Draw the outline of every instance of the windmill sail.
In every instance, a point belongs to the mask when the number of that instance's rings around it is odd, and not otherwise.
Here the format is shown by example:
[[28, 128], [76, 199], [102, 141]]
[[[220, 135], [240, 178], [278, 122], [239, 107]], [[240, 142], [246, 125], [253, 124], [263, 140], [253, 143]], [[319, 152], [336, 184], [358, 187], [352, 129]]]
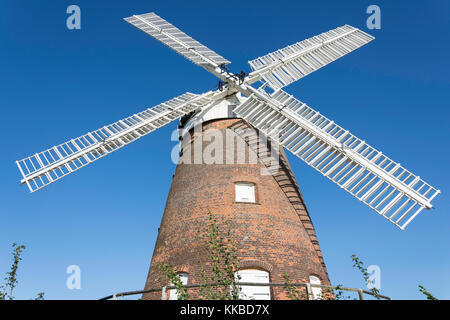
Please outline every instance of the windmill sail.
[[27, 184], [31, 192], [34, 192], [122, 147], [200, 107], [204, 106], [209, 103], [214, 93], [212, 91], [199, 95], [187, 93], [119, 121], [66, 142], [16, 162], [23, 176], [21, 182]]
[[348, 25], [345, 25], [286, 47], [253, 60], [249, 61], [252, 71], [248, 80], [251, 83], [262, 80], [275, 90], [288, 85], [355, 50], [373, 40], [374, 37], [358, 29]]
[[269, 95], [263, 91], [256, 90], [243, 104], [234, 109], [234, 112], [271, 138], [278, 142], [298, 157], [400, 228], [404, 229], [423, 208], [432, 208], [431, 200], [440, 192], [398, 164], [319, 113], [280, 89]]
[[209, 65], [213, 67], [229, 64], [230, 62], [210, 49], [200, 43], [154, 13], [146, 13], [148, 14], [136, 15], [123, 19], [161, 42], [193, 62], [198, 65]]

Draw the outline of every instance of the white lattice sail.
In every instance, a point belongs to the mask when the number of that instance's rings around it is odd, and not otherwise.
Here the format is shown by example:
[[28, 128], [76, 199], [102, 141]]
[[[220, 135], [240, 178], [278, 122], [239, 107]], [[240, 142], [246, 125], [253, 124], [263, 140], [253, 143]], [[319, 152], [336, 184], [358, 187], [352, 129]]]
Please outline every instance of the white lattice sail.
[[355, 50], [373, 40], [374, 37], [358, 29], [348, 25], [343, 26], [288, 46], [248, 62], [253, 70], [250, 74], [249, 81], [254, 82], [258, 80], [262, 80], [275, 90], [288, 85]]
[[167, 124], [190, 112], [208, 104], [213, 92], [198, 95], [187, 93], [131, 116], [69, 141], [28, 157], [16, 162], [23, 177], [21, 182], [27, 184], [32, 193], [93, 162]]
[[210, 65], [214, 67], [229, 64], [230, 62], [207, 47], [203, 45], [154, 13], [146, 13], [148, 14], [136, 15], [123, 19], [125, 20], [134, 26], [140, 29], [193, 62], [198, 65]]
[[252, 94], [246, 102], [234, 109], [234, 112], [271, 138], [278, 142], [291, 152], [321, 173], [403, 230], [422, 209], [432, 207], [430, 202], [440, 191], [436, 189], [392, 160], [322, 115], [282, 90], [277, 90], [270, 96], [262, 91]]
[[[231, 63], [154, 13], [148, 13], [124, 18], [127, 22], [140, 29], [219, 78], [223, 82], [219, 84], [220, 90], [199, 95], [188, 93], [102, 128], [21, 160], [17, 164], [23, 177], [22, 181], [33, 192], [79, 169], [182, 116], [200, 108], [213, 106], [212, 102], [240, 92], [249, 98], [235, 108], [234, 112], [281, 145], [401, 229], [405, 228], [424, 208], [432, 208], [431, 201], [441, 192], [426, 182], [322, 115], [280, 89], [374, 40], [373, 36], [349, 25], [345, 25], [286, 47], [248, 62], [253, 70], [246, 78], [231, 73], [222, 66]], [[264, 82], [260, 89], [256, 89], [251, 85], [258, 81]], [[264, 90], [269, 86], [275, 91], [270, 95]]]

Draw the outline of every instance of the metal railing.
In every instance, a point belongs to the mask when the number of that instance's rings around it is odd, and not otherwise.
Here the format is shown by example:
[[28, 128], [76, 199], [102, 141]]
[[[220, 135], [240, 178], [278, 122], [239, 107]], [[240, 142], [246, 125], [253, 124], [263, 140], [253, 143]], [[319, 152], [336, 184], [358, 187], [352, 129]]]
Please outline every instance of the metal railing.
[[[312, 287], [320, 288], [324, 289], [341, 291], [356, 292], [358, 295], [359, 300], [364, 300], [364, 295], [369, 295], [379, 299], [393, 300], [389, 297], [366, 290], [353, 288], [349, 288], [340, 286], [332, 286], [315, 284], [305, 283], [291, 283], [287, 286], [294, 287], [305, 287], [308, 300], [315, 300], [312, 291]], [[176, 289], [176, 286], [163, 286], [165, 287], [144, 290], [140, 290], [123, 292], [114, 294], [104, 297], [98, 300], [108, 300], [110, 299], [115, 300], [119, 297], [129, 296], [134, 295], [147, 293], [162, 292], [162, 300], [167, 300], [167, 290]], [[271, 282], [267, 283], [240, 282], [236, 285], [243, 286], [253, 286], [286, 287], [287, 283], [275, 283]], [[209, 284], [201, 284], [185, 285], [186, 289], [191, 289], [203, 287], [208, 286], [215, 286], [216, 284], [211, 283]]]

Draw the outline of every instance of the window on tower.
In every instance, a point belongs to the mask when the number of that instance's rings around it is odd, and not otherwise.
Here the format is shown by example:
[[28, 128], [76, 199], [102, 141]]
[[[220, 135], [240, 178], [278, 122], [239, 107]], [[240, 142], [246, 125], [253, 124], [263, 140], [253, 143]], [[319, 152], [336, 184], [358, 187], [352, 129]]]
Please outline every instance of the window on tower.
[[255, 201], [255, 186], [253, 183], [243, 182], [237, 182], [239, 183], [235, 183], [235, 201], [238, 202], [250, 202], [254, 203]]
[[[178, 277], [179, 276], [181, 281], [184, 286], [188, 285], [188, 283], [189, 275], [186, 273], [178, 273]], [[177, 300], [178, 298], [178, 293], [176, 289], [171, 289], [170, 291], [169, 300]], [[173, 284], [171, 282], [169, 286], [173, 286]]]
[[[270, 286], [247, 286], [243, 285], [239, 287], [239, 298], [242, 300], [270, 300]], [[264, 284], [269, 283], [269, 272], [264, 270], [254, 269], [243, 269], [235, 273], [235, 275], [237, 282], [258, 283]], [[239, 280], [238, 274], [241, 278]]]
[[[321, 300], [322, 290], [320, 287], [311, 287], [311, 290], [313, 295], [313, 299], [317, 300]], [[320, 285], [321, 283], [320, 279], [316, 276], [315, 275], [311, 275], [309, 276], [310, 284], [315, 284]]]

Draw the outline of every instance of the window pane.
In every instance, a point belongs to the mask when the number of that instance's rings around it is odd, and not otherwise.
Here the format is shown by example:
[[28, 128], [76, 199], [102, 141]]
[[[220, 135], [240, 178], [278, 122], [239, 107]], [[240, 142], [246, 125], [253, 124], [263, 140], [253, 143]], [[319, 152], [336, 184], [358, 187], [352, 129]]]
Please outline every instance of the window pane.
[[[183, 285], [187, 285], [188, 283], [189, 275], [186, 273], [178, 273], [178, 277], [179, 276], [181, 281]], [[177, 300], [178, 298], [178, 293], [176, 289], [171, 289], [170, 292], [169, 300]], [[170, 286], [173, 286], [172, 282], [171, 284], [170, 282]]]
[[254, 184], [250, 183], [236, 183], [235, 187], [235, 191], [236, 197], [235, 201], [240, 202], [255, 202], [255, 197]]
[[[240, 299], [245, 300], [253, 300], [251, 299], [260, 300], [270, 300], [270, 286], [240, 286]], [[266, 271], [254, 269], [245, 269], [237, 272], [236, 277], [237, 279], [237, 274], [239, 274], [241, 278], [240, 278], [239, 282], [264, 283], [269, 283], [269, 273]]]
[[[322, 289], [318, 287], [311, 287], [311, 290], [313, 294], [313, 298], [317, 300], [322, 298], [321, 297]], [[312, 275], [309, 276], [310, 282], [310, 284], [316, 284], [320, 285], [321, 283], [320, 279], [316, 276]]]

